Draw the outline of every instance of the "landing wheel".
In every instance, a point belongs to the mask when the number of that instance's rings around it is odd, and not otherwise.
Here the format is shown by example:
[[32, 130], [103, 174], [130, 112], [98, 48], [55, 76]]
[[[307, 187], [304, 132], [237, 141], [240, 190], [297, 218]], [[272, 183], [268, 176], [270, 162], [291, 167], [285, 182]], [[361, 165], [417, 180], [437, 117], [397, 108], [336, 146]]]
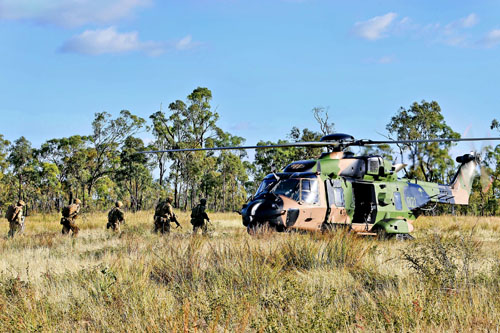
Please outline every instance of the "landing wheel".
[[408, 234], [396, 234], [395, 237], [396, 240], [400, 241], [404, 241], [413, 240], [415, 239], [412, 235]]

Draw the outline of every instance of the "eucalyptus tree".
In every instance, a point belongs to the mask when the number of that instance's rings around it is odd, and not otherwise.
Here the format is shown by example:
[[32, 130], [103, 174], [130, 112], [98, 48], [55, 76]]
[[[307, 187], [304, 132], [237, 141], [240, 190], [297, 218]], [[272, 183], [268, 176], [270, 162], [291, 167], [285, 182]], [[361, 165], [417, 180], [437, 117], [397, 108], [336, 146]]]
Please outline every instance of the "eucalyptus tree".
[[[67, 199], [69, 203], [73, 197], [79, 196], [85, 198], [85, 186], [88, 174], [84, 166], [86, 165], [89, 152], [90, 137], [86, 136], [74, 135], [66, 138], [54, 139], [46, 141], [37, 152], [38, 157], [43, 161], [52, 163], [56, 165], [59, 171], [57, 177], [62, 187], [62, 197]], [[62, 203], [60, 199], [57, 204], [59, 210]]]
[[119, 148], [125, 141], [127, 137], [135, 134], [145, 126], [145, 119], [132, 114], [129, 110], [122, 110], [117, 118], [113, 119], [109, 113], [105, 112], [96, 113], [92, 125], [93, 132], [89, 137], [89, 146], [86, 152], [87, 154], [83, 167], [86, 172], [86, 181], [85, 183], [88, 197], [91, 198], [92, 190], [98, 180], [105, 176], [112, 174], [118, 168], [120, 160], [119, 157]]
[[16, 176], [18, 183], [18, 193], [17, 195], [19, 199], [22, 199], [24, 195], [23, 190], [24, 192], [29, 185], [30, 178], [34, 177], [33, 176], [34, 167], [33, 165], [35, 161], [33, 157], [34, 151], [31, 145], [31, 142], [27, 140], [24, 136], [19, 137], [9, 148], [9, 154], [7, 160], [12, 167], [13, 174]]
[[142, 139], [130, 136], [125, 139], [120, 156], [120, 164], [116, 174], [116, 178], [120, 185], [128, 192], [130, 199], [130, 208], [134, 211], [140, 210], [143, 206], [144, 194], [147, 188], [152, 186], [152, 177], [149, 160], [149, 156], [145, 154], [138, 154], [137, 152], [146, 150]]
[[[420, 104], [415, 102], [407, 109], [401, 107], [396, 114], [386, 126], [387, 131], [394, 139], [401, 140], [442, 139], [445, 138], [460, 138], [460, 135], [447, 125], [438, 103], [434, 101], [430, 102], [423, 100]], [[408, 169], [408, 176], [417, 178], [432, 182], [435, 181], [448, 182], [447, 178], [454, 169], [454, 162], [449, 154], [449, 150], [454, 143], [449, 142], [434, 142], [430, 143], [413, 143], [405, 145], [401, 147], [401, 161], [404, 161], [405, 154], [408, 154], [411, 163]]]

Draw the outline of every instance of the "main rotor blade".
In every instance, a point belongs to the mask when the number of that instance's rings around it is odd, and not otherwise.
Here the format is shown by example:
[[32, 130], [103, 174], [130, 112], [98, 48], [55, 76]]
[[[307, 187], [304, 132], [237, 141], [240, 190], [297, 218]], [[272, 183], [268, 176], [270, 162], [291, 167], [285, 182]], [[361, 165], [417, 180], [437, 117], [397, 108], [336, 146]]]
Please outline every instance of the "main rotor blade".
[[365, 139], [355, 141], [352, 143], [346, 145], [353, 146], [377, 145], [382, 144], [399, 144], [422, 143], [445, 142], [475, 141], [488, 141], [500, 140], [500, 137], [490, 137], [486, 138], [464, 138], [454, 139], [454, 138], [436, 139], [411, 140], [364, 140]]
[[272, 145], [266, 145], [244, 146], [218, 147], [206, 148], [189, 148], [173, 149], [165, 150], [145, 151], [137, 152], [140, 153], [151, 153], [174, 152], [202, 151], [236, 150], [261, 149], [283, 148], [294, 147], [310, 147], [314, 148], [321, 147], [336, 147], [340, 144], [337, 142], [297, 142], [293, 143], [287, 143]]

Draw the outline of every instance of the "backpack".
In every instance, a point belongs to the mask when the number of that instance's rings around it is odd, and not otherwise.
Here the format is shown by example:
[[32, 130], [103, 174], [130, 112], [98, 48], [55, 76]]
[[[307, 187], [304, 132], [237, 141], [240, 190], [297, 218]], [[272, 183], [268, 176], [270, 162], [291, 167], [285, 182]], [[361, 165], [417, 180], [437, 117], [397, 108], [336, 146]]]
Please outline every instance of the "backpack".
[[115, 208], [111, 209], [108, 213], [108, 223], [115, 223], [116, 221], [116, 217], [114, 213], [115, 212]]
[[63, 217], [68, 218], [72, 216], [77, 210], [77, 205], [71, 204], [73, 205], [70, 205], [63, 207], [62, 212]]
[[12, 222], [17, 214], [18, 212], [15, 206], [14, 205], [9, 205], [5, 214], [5, 218], [10, 222]]
[[162, 215], [162, 211], [164, 203], [163, 202], [159, 202], [155, 208], [155, 216], [160, 216]]
[[201, 205], [197, 205], [192, 209], [191, 216], [192, 219], [201, 219], [203, 218], [202, 211], [203, 210]]

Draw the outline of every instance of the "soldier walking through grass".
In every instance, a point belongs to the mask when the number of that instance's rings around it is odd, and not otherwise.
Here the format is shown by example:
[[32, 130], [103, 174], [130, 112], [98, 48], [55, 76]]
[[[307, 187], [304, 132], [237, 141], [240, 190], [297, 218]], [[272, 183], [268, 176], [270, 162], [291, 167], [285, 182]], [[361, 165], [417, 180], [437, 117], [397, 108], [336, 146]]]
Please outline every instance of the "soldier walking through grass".
[[16, 204], [10, 205], [7, 210], [5, 216], [9, 223], [9, 228], [8, 237], [13, 237], [19, 231], [21, 234], [24, 230], [24, 224], [23, 207], [25, 206], [25, 202], [23, 200], [19, 200]]
[[191, 223], [193, 226], [193, 234], [197, 234], [199, 228], [200, 229], [201, 228], [204, 235], [208, 233], [207, 223], [204, 221], [210, 222], [210, 220], [205, 210], [206, 210], [206, 199], [201, 199], [199, 204], [192, 209], [191, 216]]
[[160, 199], [155, 209], [154, 222], [154, 233], [161, 232], [162, 234], [166, 233], [170, 233], [170, 223], [173, 222], [177, 224], [177, 227], [181, 227], [178, 221], [171, 205], [172, 199], [171, 197], [167, 197], [164, 201]]
[[106, 226], [107, 229], [111, 228], [114, 231], [120, 231], [120, 225], [125, 223], [124, 214], [124, 212], [120, 209], [123, 205], [124, 204], [120, 201], [116, 201], [115, 206], [109, 211], [108, 216], [108, 222]]
[[72, 230], [72, 236], [74, 237], [78, 236], [79, 228], [76, 224], [76, 219], [79, 215], [81, 202], [79, 199], [75, 198], [72, 204], [67, 206], [63, 207], [62, 212], [63, 217], [62, 217], [60, 222], [62, 226], [63, 224], [62, 233], [63, 235], [67, 234]]

